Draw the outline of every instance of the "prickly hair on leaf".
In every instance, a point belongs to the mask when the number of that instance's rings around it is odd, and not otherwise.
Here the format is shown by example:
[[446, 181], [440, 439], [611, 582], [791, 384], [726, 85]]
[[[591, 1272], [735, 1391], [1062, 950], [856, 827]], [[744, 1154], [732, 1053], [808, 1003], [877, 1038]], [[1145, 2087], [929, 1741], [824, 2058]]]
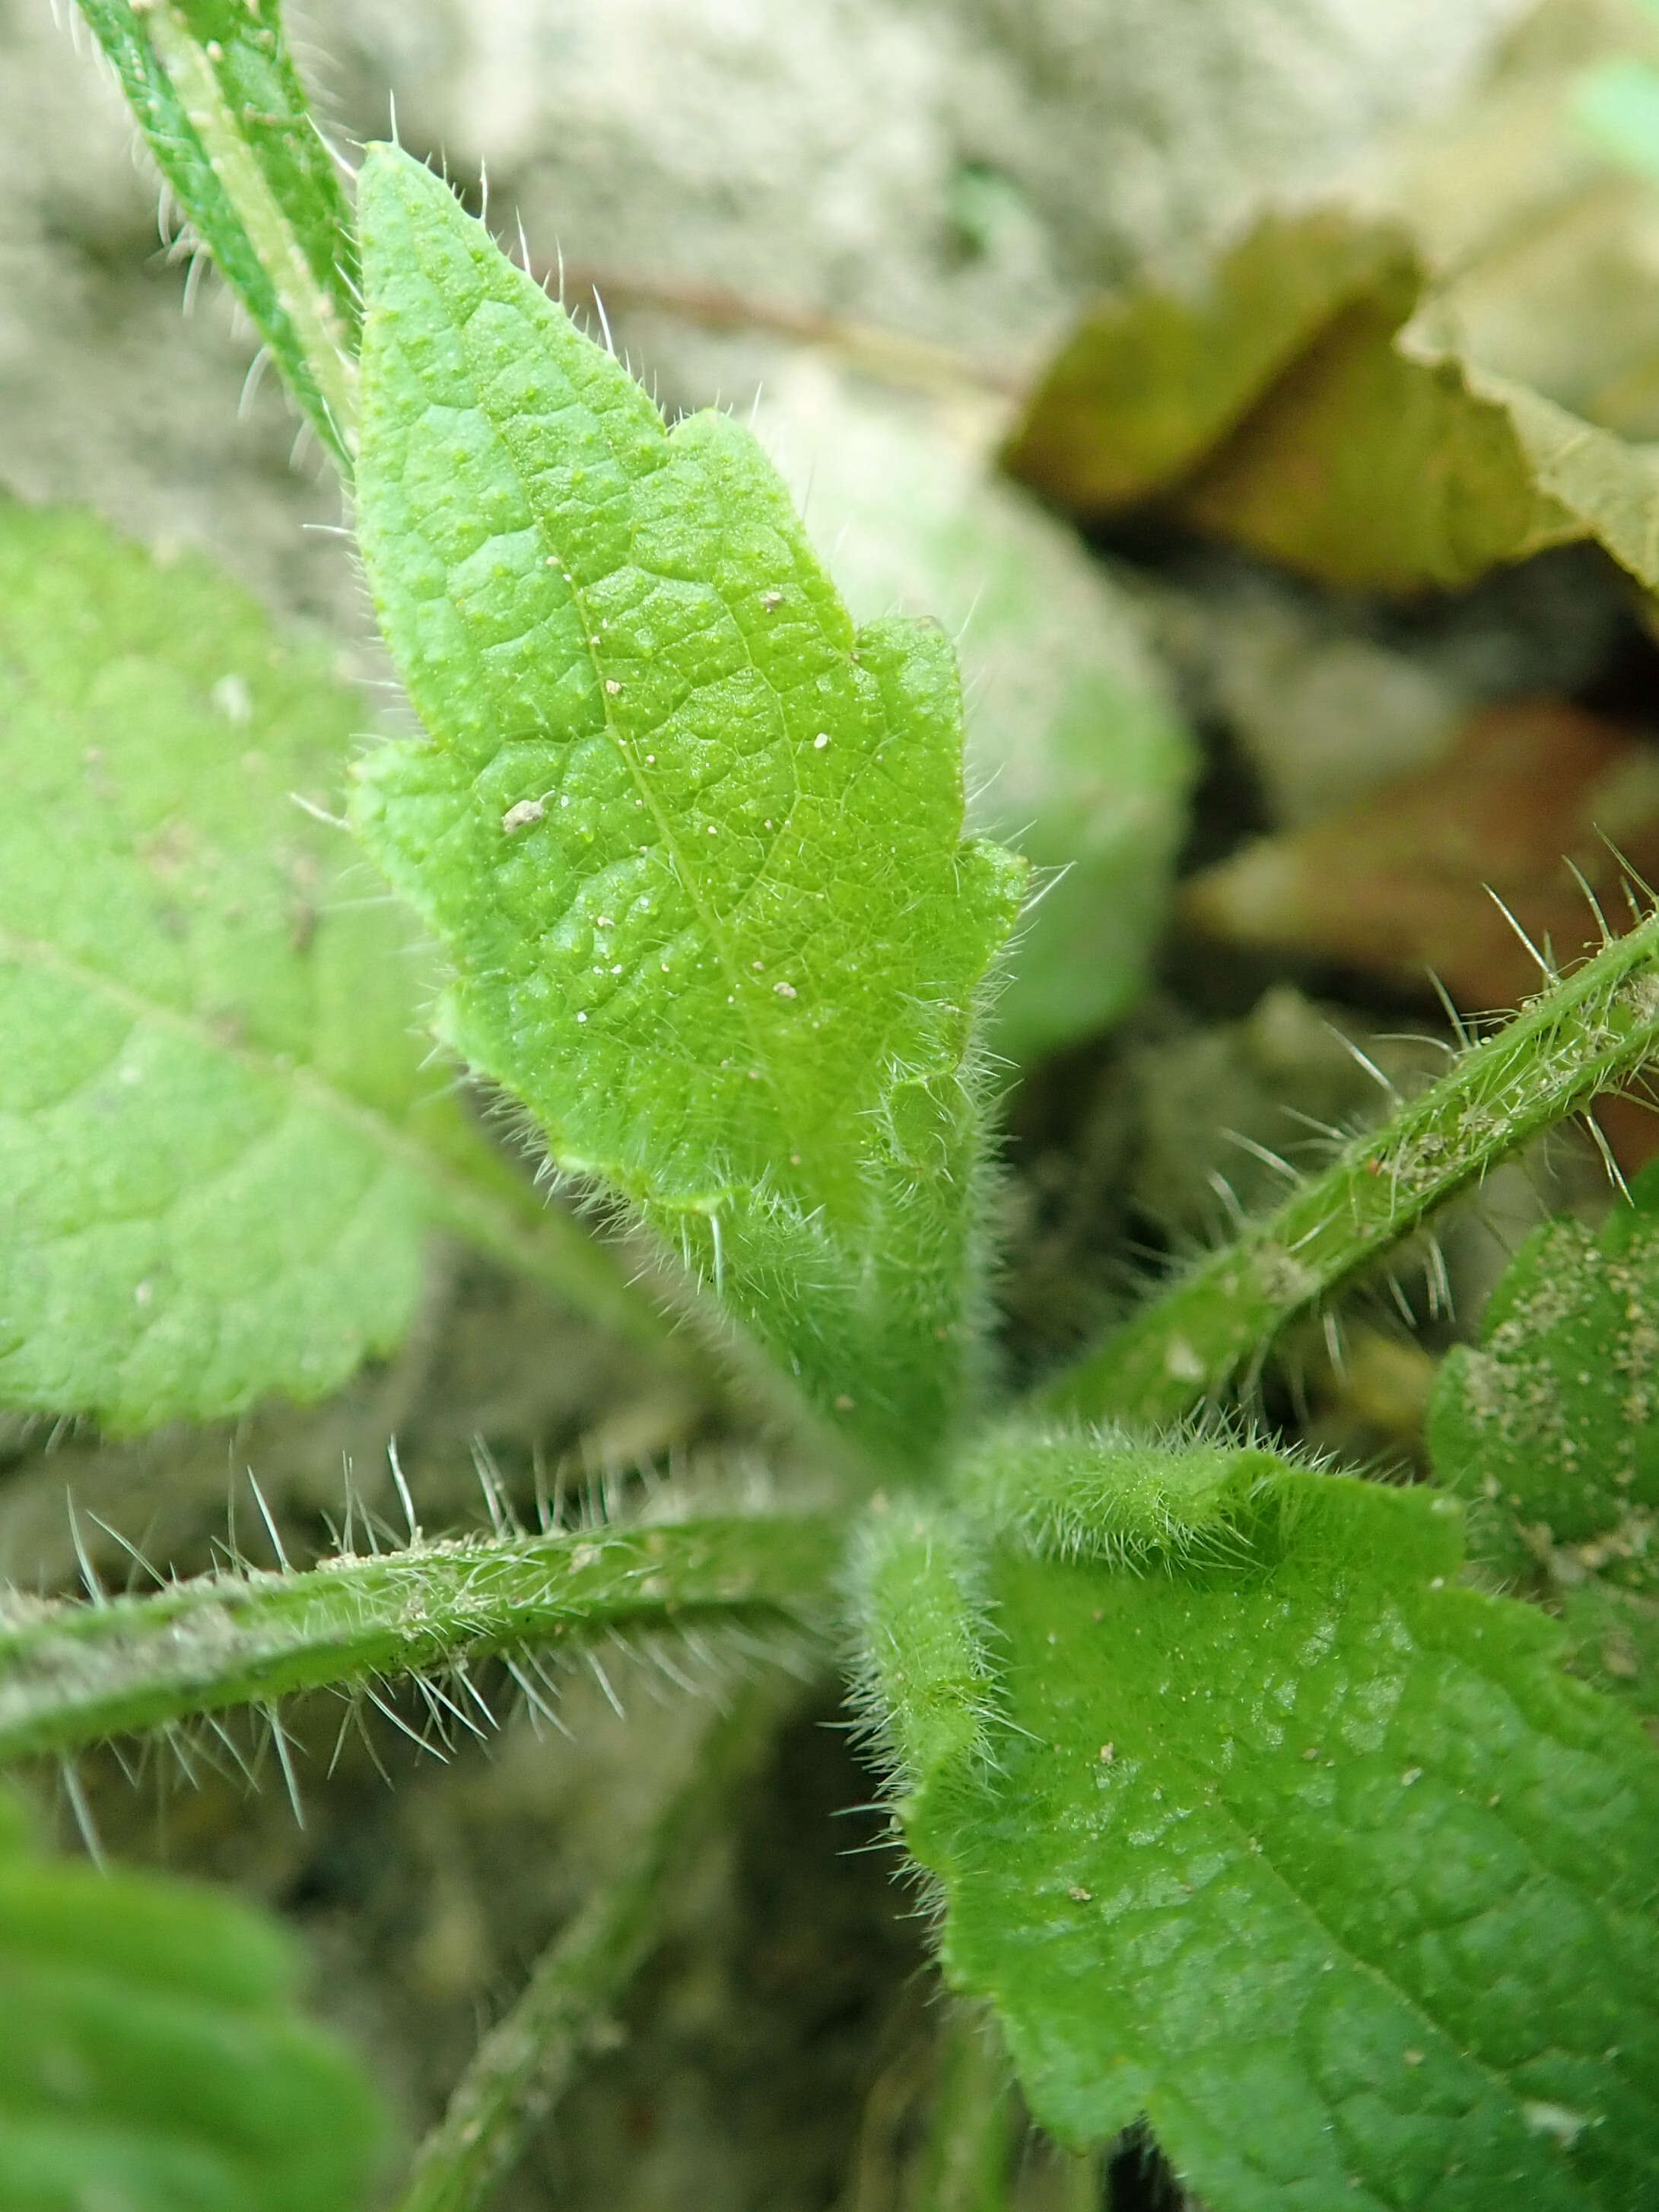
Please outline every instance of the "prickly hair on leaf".
[[1021, 865], [962, 836], [961, 706], [952, 652], [935, 628], [890, 621], [855, 632], [759, 444], [723, 415], [696, 416], [672, 430], [621, 364], [583, 336], [425, 169], [386, 147], [368, 150], [359, 187], [365, 305], [358, 529], [382, 627], [428, 736], [375, 750], [362, 765], [354, 818], [370, 850], [433, 923], [454, 965], [441, 1022], [459, 1050], [531, 1109], [559, 1166], [595, 1178], [656, 1224], [834, 1423], [877, 1448], [933, 1455], [951, 1427], [967, 1382], [976, 1273], [982, 1114], [970, 1038], [976, 1000], [1021, 899]]
[[[1032, 2112], [1066, 2142], [1102, 2142], [1145, 2113], [1187, 2183], [1217, 2212], [1442, 2207], [1623, 2212], [1659, 2191], [1659, 1942], [1650, 1846], [1659, 1814], [1659, 1758], [1627, 1716], [1562, 1671], [1562, 1632], [1536, 1609], [1460, 1588], [1461, 1511], [1453, 1499], [1366, 1483], [1237, 1451], [1231, 1485], [1212, 1443], [1181, 1446], [1159, 1484], [1145, 1441], [1048, 1435], [1028, 1447], [1028, 1488], [1045, 1501], [1022, 1529], [986, 1516], [1016, 1498], [1016, 1443], [1005, 1438], [949, 1543], [920, 1546], [902, 1510], [869, 1522], [866, 1674], [901, 1765], [904, 1835], [935, 1887], [943, 1964], [956, 1987], [994, 2004]], [[883, 1654], [918, 1645], [911, 1623], [951, 1617], [987, 1622], [977, 1668], [898, 1667]]]

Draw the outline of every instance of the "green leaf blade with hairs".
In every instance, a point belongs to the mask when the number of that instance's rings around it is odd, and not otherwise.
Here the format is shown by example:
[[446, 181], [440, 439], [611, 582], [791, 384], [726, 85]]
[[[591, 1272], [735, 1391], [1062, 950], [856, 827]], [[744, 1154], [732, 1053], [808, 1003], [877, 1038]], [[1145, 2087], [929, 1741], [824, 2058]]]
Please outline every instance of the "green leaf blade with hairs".
[[1557, 1542], [1582, 1543], [1606, 1536], [1624, 1523], [1642, 1538], [1632, 1570], [1641, 1572], [1647, 1543], [1639, 1522], [1659, 1507], [1659, 1174], [1650, 1166], [1631, 1188], [1631, 1205], [1617, 1205], [1597, 1236], [1574, 1221], [1555, 1220], [1534, 1231], [1505, 1272], [1483, 1316], [1481, 1346], [1455, 1346], [1441, 1364], [1430, 1407], [1427, 1439], [1437, 1477], [1472, 1500], [1491, 1498], [1523, 1522], [1543, 1522]]
[[0, 1010], [9, 1046], [0, 1075], [0, 1405], [94, 1416], [118, 1432], [235, 1414], [269, 1393], [314, 1399], [403, 1336], [420, 1291], [427, 1229], [443, 1221], [647, 1337], [655, 1318], [606, 1255], [539, 1200], [467, 1121], [440, 1071], [424, 1069], [410, 928], [336, 831], [304, 813], [291, 794], [327, 805], [343, 775], [358, 703], [311, 653], [282, 643], [244, 596], [190, 559], [163, 568], [89, 517], [0, 506], [0, 761], [10, 800], [0, 825]]
[[[1048, 1504], [1018, 1537], [977, 1522], [1000, 1668], [991, 1758], [945, 1759], [901, 1806], [909, 1844], [944, 1893], [943, 1963], [957, 1986], [994, 2002], [1033, 2113], [1066, 2143], [1103, 2142], [1144, 2112], [1185, 2180], [1214, 2211], [1495, 2212], [1513, 2205], [1626, 2212], [1659, 2188], [1659, 1960], [1651, 1858], [1659, 1765], [1637, 1725], [1560, 1668], [1561, 1632], [1535, 1610], [1454, 1587], [1462, 1547], [1455, 1503], [1236, 1455], [1231, 1481], [1207, 1444], [1186, 1475], [1158, 1486], [1132, 1468], [1131, 1501], [1106, 1516], [1096, 1558], [1053, 1503], [1077, 1439], [1003, 1440], [978, 1474], [982, 1510], [1032, 1473]], [[1124, 1443], [1109, 1437], [1073, 1510], [1085, 1516]], [[1194, 1528], [1179, 1526], [1182, 1492], [1198, 1503]]]
[[534, 1113], [559, 1166], [599, 1180], [678, 1246], [834, 1425], [874, 1447], [930, 1455], [945, 1442], [963, 1394], [976, 1263], [972, 1197], [980, 1177], [981, 1117], [968, 1041], [981, 980], [1016, 917], [1024, 874], [1006, 854], [962, 840], [961, 709], [953, 656], [936, 629], [892, 621], [855, 632], [756, 441], [721, 416], [696, 416], [670, 433], [643, 391], [505, 258], [435, 178], [391, 149], [367, 155], [360, 192], [366, 305], [359, 532], [384, 630], [432, 742], [383, 747], [362, 765], [355, 818], [372, 852], [435, 927], [457, 969], [442, 1019], [448, 1041]]
[[81, 0], [81, 9], [117, 75], [167, 185], [260, 333], [307, 418], [341, 465], [349, 469], [355, 416], [353, 354], [356, 340], [356, 255], [350, 217], [333, 156], [316, 129], [281, 25], [278, 0]]
[[374, 2100], [343, 2049], [303, 2019], [294, 2002], [294, 1959], [274, 1924], [198, 1886], [46, 1861], [28, 1850], [14, 1806], [0, 1804], [0, 2209], [11, 2212], [119, 2205], [125, 2212], [359, 2212], [367, 2199], [383, 2130]]

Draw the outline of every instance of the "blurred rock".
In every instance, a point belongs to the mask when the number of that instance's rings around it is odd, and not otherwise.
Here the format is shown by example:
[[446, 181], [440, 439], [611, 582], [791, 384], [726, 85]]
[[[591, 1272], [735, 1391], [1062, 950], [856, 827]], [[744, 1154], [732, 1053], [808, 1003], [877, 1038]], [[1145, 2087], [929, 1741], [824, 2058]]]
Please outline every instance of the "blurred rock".
[[551, 0], [349, 0], [317, 18], [326, 46], [355, 50], [337, 78], [341, 111], [356, 130], [383, 131], [392, 84], [405, 143], [443, 149], [463, 176], [488, 161], [495, 188], [519, 200], [536, 248], [568, 258], [736, 286], [964, 343], [1030, 348], [1079, 293], [1149, 258], [1190, 257], [1237, 226], [1269, 195], [1311, 190], [1382, 129], [1435, 107], [1456, 89], [1518, 1], [1218, 0], [609, 0], [603, 8]]

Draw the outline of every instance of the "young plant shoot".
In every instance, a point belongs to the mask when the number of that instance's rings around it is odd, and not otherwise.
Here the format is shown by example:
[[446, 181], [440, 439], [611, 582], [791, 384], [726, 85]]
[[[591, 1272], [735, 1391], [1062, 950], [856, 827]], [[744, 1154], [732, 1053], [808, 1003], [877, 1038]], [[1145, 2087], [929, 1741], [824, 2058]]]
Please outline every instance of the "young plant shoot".
[[[1659, 1316], [1651, 1183], [1601, 1232], [1549, 1227], [1517, 1259], [1474, 1349], [1446, 1360], [1429, 1426], [1436, 1480], [1404, 1488], [1268, 1446], [1244, 1425], [1270, 1346], [1522, 1145], [1635, 1075], [1659, 1048], [1659, 917], [1559, 975], [1509, 1024], [1018, 1408], [1000, 1384], [993, 1298], [1000, 1212], [985, 1021], [1031, 890], [1023, 859], [964, 833], [961, 684], [943, 631], [896, 617], [856, 628], [757, 436], [721, 411], [669, 423], [621, 361], [584, 333], [432, 170], [392, 143], [362, 149], [351, 191], [312, 121], [271, 0], [82, 0], [172, 190], [343, 477], [376, 618], [420, 730], [362, 744], [335, 679], [198, 563], [162, 568], [84, 515], [0, 509], [0, 987], [10, 1048], [0, 1075], [0, 1404], [130, 1435], [327, 1395], [411, 1328], [430, 1230], [472, 1243], [788, 1446], [767, 1504], [715, 1511], [666, 1496], [598, 1527], [428, 1539], [408, 1497], [408, 1543], [259, 1572], [240, 1562], [138, 1595], [0, 1606], [0, 1755], [59, 1761], [106, 1739], [213, 1727], [319, 1688], [380, 1705], [406, 1680], [455, 1711], [492, 1657], [542, 1706], [550, 1657], [613, 1635], [842, 1657], [956, 2008], [916, 2203], [1012, 2205], [1015, 2103], [1073, 2154], [1149, 2130], [1210, 2212], [1636, 2212], [1659, 2203], [1659, 1763], [1626, 1669], [1566, 1662], [1653, 1636], [1644, 1551], [1656, 1498], [1651, 1362]], [[784, 1699], [749, 1685], [493, 2030], [402, 2179], [384, 2165], [369, 2072], [297, 2013], [287, 1949], [255, 1913], [178, 1886], [43, 1862], [0, 1808], [0, 2212], [332, 2212], [481, 2207], [580, 2063], [665, 1922], [668, 1890], [779, 1723]], [[461, 1078], [491, 1086], [589, 1220], [546, 1202], [461, 1104]], [[1573, 1546], [1577, 1583], [1624, 1563], [1564, 1625], [1537, 1602]]]

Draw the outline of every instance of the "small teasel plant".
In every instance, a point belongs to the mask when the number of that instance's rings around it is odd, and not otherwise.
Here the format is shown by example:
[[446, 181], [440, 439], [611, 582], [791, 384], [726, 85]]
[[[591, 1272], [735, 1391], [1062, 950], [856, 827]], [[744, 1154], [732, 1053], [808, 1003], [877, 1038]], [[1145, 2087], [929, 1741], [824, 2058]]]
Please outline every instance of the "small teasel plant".
[[[1519, 1255], [1477, 1348], [1445, 1363], [1430, 1428], [1438, 1481], [1405, 1490], [1279, 1451], [1228, 1417], [1272, 1345], [1521, 1145], [1633, 1077], [1659, 1049], [1659, 918], [1650, 915], [1571, 972], [1023, 1406], [999, 1395], [989, 1337], [994, 1093], [980, 1031], [1028, 895], [1019, 858], [963, 835], [961, 697], [950, 643], [925, 623], [854, 624], [755, 437], [718, 412], [673, 424], [429, 171], [390, 143], [365, 149], [349, 190], [309, 116], [273, 0], [82, 0], [162, 172], [342, 476], [381, 632], [422, 731], [351, 752], [351, 702], [204, 567], [157, 567], [86, 516], [0, 509], [1, 985], [9, 1046], [0, 1075], [0, 1402], [130, 1433], [327, 1392], [409, 1328], [428, 1229], [467, 1237], [665, 1364], [787, 1425], [811, 1502], [437, 1540], [422, 1534], [305, 1571], [238, 1565], [126, 1597], [9, 1601], [0, 1619], [0, 1752], [66, 1762], [86, 1745], [259, 1711], [324, 1686], [374, 1698], [406, 1677], [464, 1700], [470, 1660], [501, 1656], [537, 1701], [546, 1656], [614, 1634], [841, 1644], [904, 1850], [927, 1893], [954, 2015], [918, 2202], [997, 2205], [1011, 2187], [1012, 2084], [1061, 2147], [1087, 2154], [1144, 2128], [1211, 2210], [1631, 2212], [1659, 2201], [1659, 1762], [1640, 1723], [1653, 1487], [1654, 1191], [1643, 1182], [1601, 1238], [1558, 1225]], [[0, 1853], [0, 2206], [344, 2212], [377, 2197], [380, 2124], [364, 2070], [297, 2010], [288, 1949], [264, 1919], [195, 1888], [49, 1860], [8, 1808]], [[778, 1717], [763, 1675], [708, 1736], [700, 1765], [537, 1965], [398, 2188], [406, 2212], [483, 2205], [655, 1937], [671, 1875]], [[596, 1224], [550, 1209], [422, 1067], [423, 1021], [444, 1054], [515, 1103]], [[421, 932], [447, 963], [436, 1007], [420, 1004], [405, 953]], [[367, 856], [397, 899], [335, 895]]]

